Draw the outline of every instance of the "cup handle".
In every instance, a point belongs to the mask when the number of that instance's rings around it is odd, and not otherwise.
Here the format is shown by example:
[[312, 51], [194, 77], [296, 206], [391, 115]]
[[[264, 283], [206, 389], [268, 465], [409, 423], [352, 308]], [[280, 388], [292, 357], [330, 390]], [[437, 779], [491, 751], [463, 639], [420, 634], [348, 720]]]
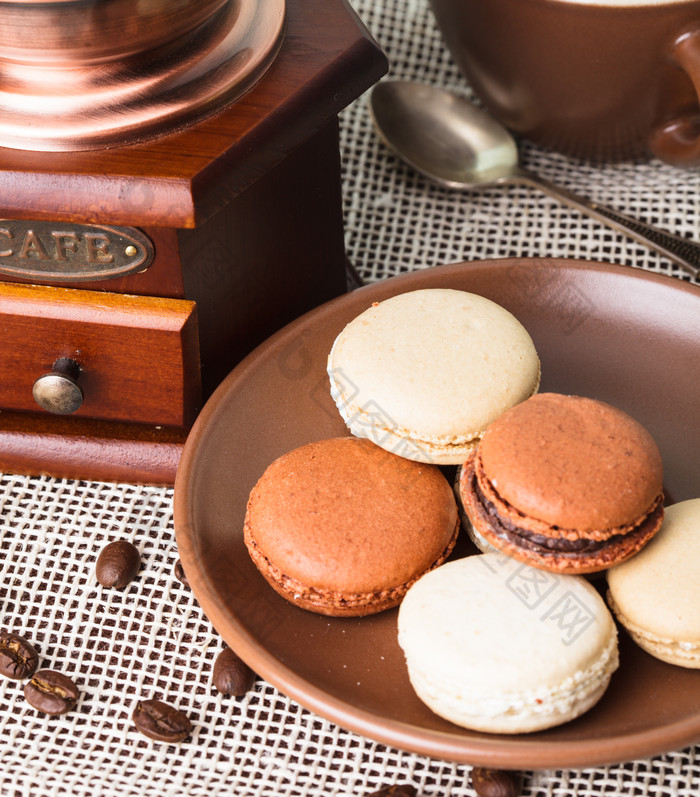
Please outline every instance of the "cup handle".
[[[695, 167], [700, 165], [700, 110], [684, 112], [661, 124], [652, 131], [650, 142], [650, 148], [654, 156], [671, 165], [685, 167]], [[686, 73], [694, 85], [696, 94], [700, 104], [700, 29], [682, 34], [674, 43], [671, 54], [672, 61]]]

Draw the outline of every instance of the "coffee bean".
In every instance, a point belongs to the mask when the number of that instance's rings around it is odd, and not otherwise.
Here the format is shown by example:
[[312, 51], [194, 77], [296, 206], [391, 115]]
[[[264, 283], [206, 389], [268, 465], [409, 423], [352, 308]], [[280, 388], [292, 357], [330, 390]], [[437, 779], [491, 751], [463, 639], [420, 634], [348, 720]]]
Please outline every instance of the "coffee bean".
[[30, 642], [24, 638], [16, 634], [8, 632], [0, 632], [0, 675], [15, 680], [30, 678], [36, 671], [39, 660], [38, 653]]
[[386, 786], [377, 791], [370, 793], [367, 797], [417, 797], [417, 792], [416, 788], [409, 784], [398, 784], [396, 785]]
[[476, 767], [471, 770], [471, 784], [478, 797], [519, 797], [522, 789], [522, 778], [518, 773], [502, 770], [496, 770]]
[[190, 587], [189, 582], [185, 573], [180, 559], [178, 559], [174, 567], [174, 574], [177, 579], [186, 587]]
[[138, 549], [131, 543], [125, 540], [118, 540], [108, 544], [103, 548], [98, 557], [96, 567], [96, 576], [99, 583], [105, 587], [124, 588], [136, 575], [140, 567], [141, 561]]
[[212, 679], [215, 688], [221, 693], [226, 695], [241, 696], [251, 689], [256, 679], [256, 675], [231, 648], [225, 647], [218, 655], [214, 663]]
[[183, 741], [192, 733], [192, 725], [186, 714], [167, 703], [154, 699], [138, 701], [132, 715], [133, 721], [137, 729], [146, 736], [155, 740], [173, 743]]
[[65, 714], [76, 706], [79, 695], [78, 687], [71, 678], [58, 671], [44, 669], [36, 672], [29, 682], [24, 686], [24, 694], [27, 701], [31, 706], [39, 711], [52, 715]]

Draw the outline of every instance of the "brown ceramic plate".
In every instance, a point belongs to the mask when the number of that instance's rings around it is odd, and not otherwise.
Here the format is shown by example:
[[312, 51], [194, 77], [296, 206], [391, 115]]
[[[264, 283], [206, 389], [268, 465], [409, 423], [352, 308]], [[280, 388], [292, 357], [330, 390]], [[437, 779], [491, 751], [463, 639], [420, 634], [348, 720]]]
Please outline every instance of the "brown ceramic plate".
[[175, 484], [175, 526], [182, 563], [197, 599], [219, 633], [261, 676], [304, 706], [346, 728], [386, 744], [443, 759], [504, 768], [584, 767], [650, 756], [700, 741], [700, 673], [662, 663], [637, 648], [621, 633], [621, 665], [602, 701], [583, 717], [552, 730], [520, 736], [489, 735], [464, 730], [437, 717], [415, 698], [396, 639], [396, 610], [363, 619], [331, 619], [300, 610], [277, 596], [253, 567], [243, 544], [242, 529], [247, 497], [256, 480], [276, 457], [301, 444], [347, 432], [329, 396], [325, 365], [330, 346], [344, 325], [372, 303], [404, 291], [429, 287], [452, 287], [485, 295], [509, 309], [530, 331], [542, 359], [543, 390], [594, 396], [623, 408], [647, 426], [659, 443], [664, 458], [669, 499], [673, 502], [700, 496], [700, 289], [680, 280], [623, 267], [563, 260], [518, 259], [451, 265], [413, 273], [362, 288], [303, 316], [263, 344], [230, 374], [204, 408], [186, 444]]

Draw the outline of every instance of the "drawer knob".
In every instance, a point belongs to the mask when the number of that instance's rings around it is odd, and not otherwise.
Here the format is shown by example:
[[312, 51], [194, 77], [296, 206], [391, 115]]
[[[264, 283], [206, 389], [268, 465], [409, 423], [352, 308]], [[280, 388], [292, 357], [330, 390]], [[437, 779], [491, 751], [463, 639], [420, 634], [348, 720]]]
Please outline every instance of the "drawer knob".
[[83, 392], [77, 380], [80, 373], [80, 366], [73, 360], [69, 358], [60, 358], [54, 362], [51, 372], [43, 375], [36, 380], [33, 386], [33, 396], [38, 405], [43, 409], [53, 414], [68, 415], [77, 411], [83, 403]]

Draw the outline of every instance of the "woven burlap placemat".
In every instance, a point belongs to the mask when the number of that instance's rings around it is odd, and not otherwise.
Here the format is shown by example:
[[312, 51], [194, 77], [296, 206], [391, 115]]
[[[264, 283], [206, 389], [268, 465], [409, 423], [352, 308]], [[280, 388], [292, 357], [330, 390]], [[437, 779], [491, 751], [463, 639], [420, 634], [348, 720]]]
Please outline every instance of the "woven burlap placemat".
[[[243, 698], [224, 697], [211, 686], [213, 661], [223, 646], [189, 590], [173, 575], [178, 556], [173, 529], [171, 488], [76, 481], [6, 474], [0, 480], [0, 628], [27, 636], [38, 648], [42, 665], [71, 674], [82, 689], [76, 710], [54, 719], [36, 713], [24, 700], [21, 683], [0, 679], [0, 795], [46, 797], [203, 797], [207, 795], [246, 797], [359, 797], [391, 782], [409, 782], [425, 797], [466, 797], [474, 794], [469, 784], [469, 767], [396, 750], [350, 733], [300, 707], [263, 680]], [[527, 188], [504, 188], [462, 193], [434, 187], [398, 162], [374, 136], [363, 97], [342, 114], [341, 129], [347, 246], [350, 258], [365, 281], [375, 281], [402, 272], [455, 261], [510, 256], [562, 256], [611, 261], [685, 277], [661, 257]], [[593, 199], [700, 241], [700, 175], [652, 163], [605, 166], [575, 162], [523, 142], [522, 151], [527, 167]], [[649, 759], [575, 771], [525, 772], [523, 796], [590, 797], [613, 795], [695, 797], [700, 791], [700, 758], [695, 747]], [[356, 0], [354, 6], [390, 58], [392, 77], [412, 78], [470, 93], [444, 48], [425, 0]], [[169, 701], [186, 712], [194, 723], [192, 738], [176, 746], [150, 741], [134, 729], [130, 715], [137, 700], [152, 697]], [[128, 538], [140, 549], [143, 562], [139, 576], [124, 590], [105, 590], [94, 579], [96, 557], [107, 541]]]

